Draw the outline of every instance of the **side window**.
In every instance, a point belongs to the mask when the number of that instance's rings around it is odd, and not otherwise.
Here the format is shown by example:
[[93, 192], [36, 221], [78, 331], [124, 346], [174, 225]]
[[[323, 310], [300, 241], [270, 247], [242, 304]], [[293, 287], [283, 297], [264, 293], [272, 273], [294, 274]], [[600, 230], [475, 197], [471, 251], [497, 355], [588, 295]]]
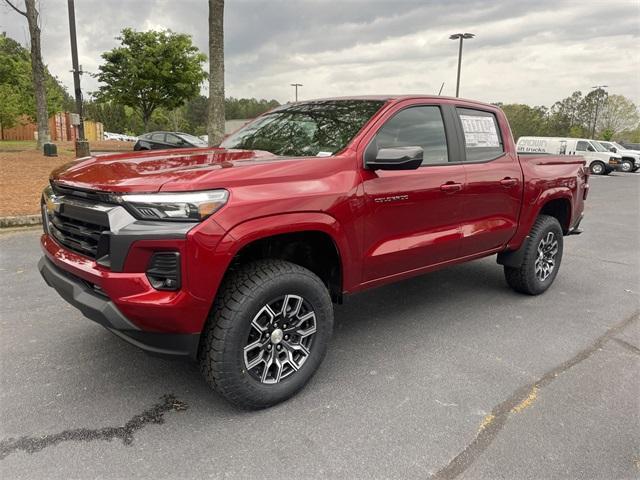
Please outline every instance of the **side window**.
[[493, 113], [471, 109], [457, 108], [456, 110], [461, 123], [465, 139], [466, 161], [471, 162], [491, 161], [504, 153], [504, 145], [501, 136], [496, 117]]
[[588, 151], [589, 144], [585, 141], [579, 141], [577, 142], [576, 151]]
[[178, 145], [181, 139], [175, 135], [171, 134], [166, 134], [166, 143], [173, 145]]
[[163, 133], [156, 133], [151, 136], [151, 140], [158, 142], [164, 142], [165, 140], [165, 134]]
[[374, 139], [377, 149], [406, 146], [419, 146], [423, 148], [424, 154], [422, 165], [448, 163], [448, 154], [445, 130], [442, 116], [439, 106], [418, 106], [403, 109], [385, 123], [376, 135]]

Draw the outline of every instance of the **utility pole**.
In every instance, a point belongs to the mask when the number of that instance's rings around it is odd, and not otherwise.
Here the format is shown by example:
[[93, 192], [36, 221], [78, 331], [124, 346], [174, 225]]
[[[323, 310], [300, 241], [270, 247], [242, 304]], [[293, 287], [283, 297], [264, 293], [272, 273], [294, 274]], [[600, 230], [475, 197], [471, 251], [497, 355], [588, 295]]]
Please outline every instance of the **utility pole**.
[[289, 84], [295, 88], [295, 101], [297, 104], [298, 100], [298, 87], [302, 87], [303, 85], [304, 84], [297, 83], [296, 83]]
[[600, 91], [605, 88], [609, 88], [608, 87], [607, 85], [596, 85], [591, 88], [596, 90], [596, 98], [595, 113], [593, 126], [591, 134], [591, 136], [592, 140], [595, 136], [595, 132], [597, 124], [597, 120], [598, 116], [600, 99]]
[[459, 97], [459, 92], [461, 72], [461, 63], [462, 59], [463, 39], [469, 39], [474, 38], [475, 34], [469, 33], [457, 33], [450, 35], [449, 39], [454, 40], [460, 39], [459, 40], [458, 65], [457, 70], [456, 95], [456, 97]]
[[68, 0], [68, 10], [70, 34], [72, 62], [73, 69], [75, 101], [76, 105], [76, 112], [79, 116], [78, 137], [75, 144], [77, 158], [90, 155], [89, 144], [86, 139], [84, 130], [83, 105], [80, 77], [82, 73], [78, 60], [76, 29], [74, 0]]

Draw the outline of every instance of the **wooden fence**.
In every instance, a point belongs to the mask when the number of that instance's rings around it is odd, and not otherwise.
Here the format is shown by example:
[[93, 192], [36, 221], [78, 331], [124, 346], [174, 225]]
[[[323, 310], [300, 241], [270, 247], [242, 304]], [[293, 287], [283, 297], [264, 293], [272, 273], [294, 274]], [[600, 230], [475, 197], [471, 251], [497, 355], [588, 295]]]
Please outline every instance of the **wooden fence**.
[[[78, 134], [78, 127], [71, 124], [71, 114], [68, 112], [59, 112], [49, 117], [49, 130], [52, 141], [76, 141]], [[27, 116], [23, 116], [18, 119], [16, 126], [9, 128], [0, 129], [0, 140], [35, 140], [37, 137], [37, 126]], [[103, 124], [99, 122], [95, 122], [85, 119], [84, 123], [86, 139], [90, 141], [97, 141], [103, 139]]]

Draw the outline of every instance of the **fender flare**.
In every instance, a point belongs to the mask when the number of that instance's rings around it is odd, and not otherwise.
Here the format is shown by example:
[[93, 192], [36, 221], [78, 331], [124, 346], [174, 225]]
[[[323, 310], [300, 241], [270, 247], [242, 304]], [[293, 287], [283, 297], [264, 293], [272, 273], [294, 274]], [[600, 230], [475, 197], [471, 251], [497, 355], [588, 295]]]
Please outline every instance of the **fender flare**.
[[[531, 206], [531, 210], [536, 213], [526, 221], [526, 231], [518, 249], [499, 252], [497, 256], [497, 263], [509, 267], [517, 268], [521, 266], [524, 259], [525, 248], [530, 237], [529, 233], [540, 213], [546, 204], [552, 201], [560, 199], [567, 199], [571, 208], [573, 197], [571, 190], [567, 187], [556, 187], [542, 192]], [[572, 222], [573, 213], [570, 208], [569, 215], [569, 228]]]
[[296, 212], [292, 213], [285, 213], [250, 219], [232, 227], [220, 241], [216, 249], [216, 254], [225, 255], [230, 263], [235, 256], [246, 246], [258, 240], [278, 235], [306, 232], [320, 232], [326, 234], [332, 241], [337, 251], [342, 277], [343, 289], [358, 279], [353, 279], [353, 272], [360, 272], [349, 265], [344, 265], [348, 260], [358, 258], [352, 245], [347, 240], [348, 236], [339, 221], [329, 214], [318, 212]]

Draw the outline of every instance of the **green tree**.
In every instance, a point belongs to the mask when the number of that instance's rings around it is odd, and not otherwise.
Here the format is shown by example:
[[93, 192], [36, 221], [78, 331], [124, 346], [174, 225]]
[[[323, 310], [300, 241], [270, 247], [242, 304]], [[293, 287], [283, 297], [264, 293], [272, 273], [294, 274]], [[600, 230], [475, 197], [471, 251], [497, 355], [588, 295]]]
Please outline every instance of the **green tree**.
[[566, 98], [555, 103], [549, 110], [548, 125], [548, 130], [554, 136], [567, 136], [573, 128], [574, 132], [576, 128], [581, 129], [582, 118], [582, 112], [581, 105], [583, 101], [582, 92], [576, 91]]
[[605, 129], [600, 133], [599, 137], [606, 141], [609, 141], [613, 139], [615, 133], [613, 130], [609, 129]]
[[[3, 129], [9, 128], [15, 125], [20, 115], [27, 115], [31, 120], [36, 120], [36, 98], [32, 78], [32, 65], [29, 51], [17, 42], [4, 34], [0, 34], [0, 92], [0, 100], [0, 122]], [[55, 77], [51, 75], [45, 67], [46, 107], [46, 117], [56, 112], [68, 109], [72, 104], [72, 100], [66, 90]]]
[[96, 99], [104, 102], [109, 101], [134, 108], [141, 115], [145, 131], [155, 110], [161, 107], [171, 110], [180, 106], [187, 100], [199, 95], [200, 86], [207, 76], [202, 66], [207, 58], [193, 44], [190, 36], [167, 31], [153, 31], [139, 32], [126, 27], [117, 38], [121, 42], [120, 46], [102, 54], [105, 63], [99, 67], [97, 78], [102, 84], [96, 95]]
[[185, 113], [184, 115], [187, 122], [190, 133], [198, 134], [202, 134], [206, 133], [208, 110], [208, 100], [206, 96], [199, 95], [185, 104]]
[[4, 84], [0, 84], [0, 99], [3, 99], [0, 103], [0, 140], [4, 139], [4, 129], [13, 127], [15, 124], [21, 111], [20, 104], [20, 97], [11, 86]]
[[501, 107], [508, 119], [515, 141], [521, 136], [543, 136], [547, 134], [547, 108], [542, 106], [532, 107], [522, 104], [508, 104]]
[[5, 3], [10, 6], [13, 10], [24, 17], [27, 21], [30, 37], [30, 53], [32, 82], [35, 104], [35, 114], [37, 123], [38, 137], [38, 148], [41, 148], [44, 144], [50, 140], [48, 121], [47, 82], [47, 71], [42, 59], [41, 50], [41, 33], [38, 7], [35, 0], [24, 0], [24, 11], [17, 7], [17, 3], [9, 0], [5, 0]]
[[608, 95], [599, 111], [597, 129], [602, 135], [606, 132], [611, 132], [612, 137], [623, 131], [631, 129], [637, 125], [640, 120], [640, 115], [638, 111], [638, 107], [629, 99], [621, 95]]

